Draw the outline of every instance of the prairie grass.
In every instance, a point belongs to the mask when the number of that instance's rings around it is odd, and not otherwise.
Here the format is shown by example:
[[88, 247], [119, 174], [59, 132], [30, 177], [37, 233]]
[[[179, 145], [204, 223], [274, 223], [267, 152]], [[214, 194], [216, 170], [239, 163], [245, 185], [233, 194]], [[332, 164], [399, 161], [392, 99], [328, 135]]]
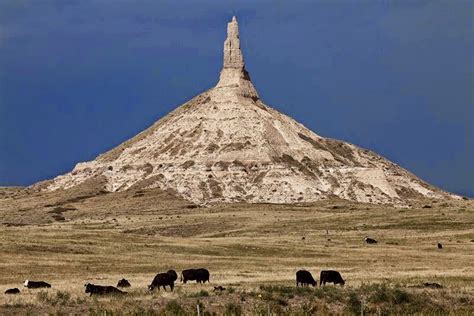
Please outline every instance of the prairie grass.
[[[202, 304], [201, 312], [221, 314], [283, 314], [359, 314], [362, 307], [369, 314], [442, 314], [449, 313], [468, 314], [474, 312], [474, 203], [470, 201], [421, 201], [405, 209], [332, 200], [300, 205], [240, 204], [199, 207], [157, 191], [142, 191], [138, 197], [132, 192], [93, 195], [85, 192], [79, 200], [73, 193], [38, 195], [10, 191], [0, 201], [0, 285], [2, 289], [18, 287], [23, 291], [17, 296], [0, 295], [0, 314], [29, 314], [154, 315], [194, 314], [197, 305]], [[210, 284], [201, 285], [177, 283], [173, 293], [162, 291], [148, 292], [147, 287], [156, 273], [174, 269], [178, 272], [190, 267], [206, 267], [211, 273]], [[306, 268], [319, 281], [319, 271], [325, 269], [339, 270], [346, 281], [346, 287], [296, 288], [295, 271]], [[91, 298], [84, 293], [84, 283], [115, 285], [120, 278], [127, 278], [132, 285], [125, 297]], [[25, 279], [49, 281], [53, 288], [46, 290], [33, 290], [21, 288]], [[442, 289], [423, 288], [424, 281], [442, 284]], [[377, 245], [367, 245], [363, 240], [367, 236], [377, 239]], [[222, 293], [212, 291], [218, 284], [227, 289]], [[60, 214], [66, 219], [58, 221], [51, 216]], [[437, 242], [443, 243], [443, 249], [437, 249]]]

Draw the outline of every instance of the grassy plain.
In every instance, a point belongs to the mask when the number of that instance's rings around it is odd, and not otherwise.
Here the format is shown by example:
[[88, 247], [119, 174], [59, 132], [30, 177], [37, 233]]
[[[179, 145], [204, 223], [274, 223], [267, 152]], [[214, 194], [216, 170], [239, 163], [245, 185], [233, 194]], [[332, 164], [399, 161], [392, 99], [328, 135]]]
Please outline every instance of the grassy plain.
[[[329, 199], [317, 203], [293, 205], [240, 204], [199, 207], [160, 190], [138, 190], [119, 193], [99, 192], [92, 187], [83, 187], [71, 191], [43, 194], [12, 188], [0, 189], [0, 290], [18, 286], [23, 293], [16, 296], [0, 295], [0, 314], [160, 314], [194, 313], [197, 304], [201, 304], [201, 313], [256, 314], [358, 314], [362, 306], [367, 313], [456, 313], [468, 315], [474, 313], [474, 203], [470, 201], [419, 201], [406, 208], [354, 203], [337, 199]], [[148, 293], [146, 288], [156, 273], [174, 269], [178, 271], [192, 267], [207, 267], [211, 273], [211, 285], [178, 284], [175, 292]], [[346, 282], [344, 289], [331, 286], [325, 288], [295, 289], [294, 275], [298, 269], [308, 269], [318, 280], [320, 269], [334, 269], [340, 271]], [[133, 284], [126, 296], [119, 298], [90, 298], [84, 292], [84, 282], [114, 286], [123, 276]], [[54, 286], [46, 291], [23, 289], [24, 279], [48, 281]], [[442, 284], [443, 289], [432, 289], [421, 286], [425, 281]], [[378, 245], [368, 245], [363, 241], [366, 236], [378, 239]], [[212, 292], [215, 285], [223, 285], [227, 290], [221, 293]], [[443, 243], [443, 249], [437, 249], [437, 242]]]

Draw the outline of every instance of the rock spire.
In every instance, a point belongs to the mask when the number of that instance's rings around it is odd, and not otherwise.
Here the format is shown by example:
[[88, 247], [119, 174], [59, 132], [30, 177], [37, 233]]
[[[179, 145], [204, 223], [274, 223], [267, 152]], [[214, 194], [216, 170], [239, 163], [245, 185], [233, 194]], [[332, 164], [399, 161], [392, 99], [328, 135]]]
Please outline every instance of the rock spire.
[[224, 43], [223, 67], [221, 72], [219, 81], [216, 88], [232, 88], [237, 95], [245, 97], [251, 98], [255, 101], [259, 99], [258, 93], [252, 83], [249, 75], [245, 68], [245, 65], [242, 53], [240, 48], [240, 44], [238, 23], [236, 17], [234, 16], [227, 26], [227, 37]]
[[242, 53], [240, 49], [240, 43], [239, 34], [238, 23], [234, 15], [231, 22], [228, 23], [227, 30], [227, 38], [224, 43], [224, 53], [223, 68], [227, 68], [244, 69], [244, 63]]

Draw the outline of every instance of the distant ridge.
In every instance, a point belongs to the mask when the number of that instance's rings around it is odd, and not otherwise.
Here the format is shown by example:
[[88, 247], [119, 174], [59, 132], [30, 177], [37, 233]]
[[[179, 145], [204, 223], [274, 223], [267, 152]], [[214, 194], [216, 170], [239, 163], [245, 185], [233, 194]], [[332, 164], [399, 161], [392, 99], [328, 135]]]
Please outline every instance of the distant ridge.
[[372, 152], [344, 142], [319, 136], [291, 118], [266, 105], [261, 101], [246, 69], [240, 46], [238, 23], [234, 16], [227, 26], [227, 37], [224, 43], [223, 67], [217, 85], [179, 107], [136, 136], [91, 161], [77, 164], [72, 172], [32, 186], [36, 189], [49, 191], [72, 188], [93, 178], [102, 178], [105, 191], [122, 191], [134, 188], [158, 188], [175, 191], [179, 195], [193, 202], [202, 204], [218, 202], [282, 203], [311, 202], [335, 196], [345, 199], [362, 202], [404, 205], [410, 200], [426, 197], [436, 199], [459, 197], [431, 186], [397, 165]]

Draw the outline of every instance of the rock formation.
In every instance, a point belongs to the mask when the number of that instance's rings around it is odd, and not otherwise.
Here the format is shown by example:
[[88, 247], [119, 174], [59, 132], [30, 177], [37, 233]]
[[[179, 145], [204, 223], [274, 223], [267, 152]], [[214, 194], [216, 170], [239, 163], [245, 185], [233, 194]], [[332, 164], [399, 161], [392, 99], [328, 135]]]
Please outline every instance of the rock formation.
[[170, 189], [187, 199], [201, 204], [217, 202], [286, 203], [318, 201], [332, 195], [355, 201], [403, 205], [410, 199], [419, 197], [450, 198], [455, 196], [428, 185], [404, 169], [374, 153], [351, 144], [317, 135], [289, 117], [267, 106], [261, 101], [246, 69], [240, 46], [238, 25], [235, 16], [228, 25], [224, 49], [223, 66], [218, 84], [213, 88], [195, 97], [166, 116], [141, 133], [92, 161], [77, 164], [73, 171], [34, 187], [43, 190], [55, 190], [73, 187], [93, 178], [105, 179], [105, 189], [109, 191], [121, 191], [133, 188], [155, 188]]

